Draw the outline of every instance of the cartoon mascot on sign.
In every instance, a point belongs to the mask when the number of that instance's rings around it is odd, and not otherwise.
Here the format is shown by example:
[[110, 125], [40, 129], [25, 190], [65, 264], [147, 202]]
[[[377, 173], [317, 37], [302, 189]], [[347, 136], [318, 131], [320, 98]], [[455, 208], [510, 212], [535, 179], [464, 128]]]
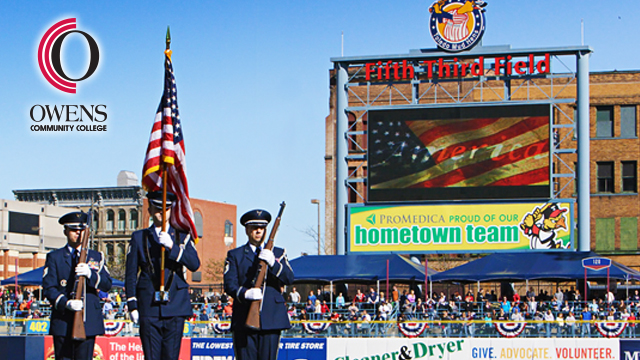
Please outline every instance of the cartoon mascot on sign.
[[536, 207], [533, 213], [529, 213], [524, 216], [523, 221], [520, 226], [524, 234], [530, 238], [530, 249], [555, 249], [564, 248], [561, 240], [555, 240], [557, 229], [566, 229], [566, 219], [564, 213], [568, 210], [559, 208], [557, 204], [553, 203], [548, 203], [540, 208]]

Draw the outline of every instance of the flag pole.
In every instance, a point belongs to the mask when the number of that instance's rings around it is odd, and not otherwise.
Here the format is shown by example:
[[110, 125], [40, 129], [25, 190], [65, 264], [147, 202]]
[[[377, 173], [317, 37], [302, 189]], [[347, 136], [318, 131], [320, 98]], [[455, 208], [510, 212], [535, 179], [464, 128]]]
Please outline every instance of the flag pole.
[[[162, 232], [166, 232], [166, 198], [167, 194], [166, 185], [166, 164], [162, 163], [161, 165], [162, 171], [163, 184], [162, 199]], [[161, 248], [161, 266], [160, 271], [161, 275], [160, 284], [160, 291], [162, 294], [165, 290], [165, 248], [163, 245]]]
[[[162, 182], [163, 186], [162, 195], [162, 232], [166, 232], [166, 208], [167, 186], [167, 167], [165, 162], [161, 162], [162, 174]], [[160, 271], [161, 275], [160, 286], [160, 292], [164, 293], [165, 290], [165, 249], [164, 245], [161, 249], [161, 267]], [[170, 42], [171, 42], [169, 26], [168, 25], [166, 36], [166, 47], [165, 54], [169, 57], [171, 53], [170, 48]], [[164, 297], [163, 293], [162, 296]]]

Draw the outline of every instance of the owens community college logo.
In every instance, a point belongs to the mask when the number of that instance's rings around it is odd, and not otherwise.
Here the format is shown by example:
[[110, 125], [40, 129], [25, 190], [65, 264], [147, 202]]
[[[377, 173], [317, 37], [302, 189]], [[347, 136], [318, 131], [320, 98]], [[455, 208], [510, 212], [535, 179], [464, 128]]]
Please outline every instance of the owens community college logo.
[[[97, 68], [99, 61], [99, 50], [96, 41], [87, 33], [76, 29], [76, 18], [70, 18], [58, 22], [48, 29], [40, 41], [38, 49], [38, 63], [41, 71], [47, 81], [57, 89], [64, 92], [74, 94], [76, 93], [76, 82], [83, 81], [92, 75]], [[89, 47], [89, 65], [85, 74], [81, 78], [73, 79], [66, 75], [62, 67], [61, 60], [61, 47], [64, 40], [68, 35], [74, 33], [78, 33], [84, 36], [88, 43]]]
[[431, 15], [429, 28], [432, 36], [438, 47], [449, 52], [457, 52], [471, 49], [479, 42], [483, 35], [485, 30], [485, 25], [484, 8], [488, 3], [478, 0], [439, 0], [432, 5], [429, 9]]

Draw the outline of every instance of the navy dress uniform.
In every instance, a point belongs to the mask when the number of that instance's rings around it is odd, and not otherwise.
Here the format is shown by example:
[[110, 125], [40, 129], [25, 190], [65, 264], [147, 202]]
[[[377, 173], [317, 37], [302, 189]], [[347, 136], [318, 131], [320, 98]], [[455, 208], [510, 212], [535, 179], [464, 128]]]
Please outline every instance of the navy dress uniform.
[[[247, 244], [232, 250], [228, 251], [225, 265], [224, 282], [225, 292], [234, 299], [231, 325], [233, 333], [233, 342], [235, 355], [237, 360], [276, 360], [281, 330], [291, 328], [288, 316], [286, 304], [282, 292], [285, 285], [292, 285], [294, 278], [293, 271], [287, 259], [285, 249], [274, 247], [272, 251], [275, 258], [273, 265], [268, 268], [262, 300], [262, 306], [260, 315], [261, 323], [260, 331], [245, 327], [246, 319], [252, 301], [244, 297], [248, 290], [252, 288], [259, 262], [258, 253], [260, 248], [251, 244], [251, 240]], [[240, 220], [241, 224], [247, 227], [251, 225], [265, 228], [271, 218], [270, 214], [263, 210], [253, 210], [243, 215]], [[267, 236], [265, 232], [261, 241]]]
[[112, 281], [104, 261], [104, 257], [100, 252], [88, 249], [86, 263], [90, 270], [90, 276], [86, 279], [84, 303], [83, 307], [85, 311], [85, 332], [87, 337], [85, 341], [76, 341], [72, 339], [71, 332], [73, 327], [74, 311], [68, 303], [74, 299], [72, 295], [76, 279], [76, 267], [78, 263], [80, 248], [76, 249], [70, 238], [69, 231], [75, 232], [86, 228], [87, 214], [80, 212], [72, 212], [60, 218], [59, 223], [65, 226], [65, 230], [69, 243], [62, 248], [53, 251], [47, 254], [43, 275], [43, 288], [44, 294], [52, 306], [49, 335], [53, 335], [55, 355], [56, 360], [65, 359], [92, 359], [95, 341], [95, 336], [104, 334], [104, 323], [98, 291], [108, 292], [112, 286]]
[[[169, 295], [168, 301], [156, 301], [155, 294], [160, 288], [161, 272], [161, 245], [157, 228], [153, 225], [148, 228], [134, 232], [131, 238], [126, 260], [126, 272], [125, 285], [129, 312], [138, 311], [140, 319], [140, 336], [146, 360], [169, 359], [178, 359], [185, 320], [193, 315], [189, 294], [189, 286], [185, 277], [185, 268], [191, 271], [197, 271], [200, 266], [200, 261], [193, 241], [189, 235], [170, 227], [166, 230], [175, 245], [165, 251], [165, 290]], [[147, 194], [150, 205], [161, 208], [161, 192], [155, 192]], [[175, 200], [175, 195], [167, 192], [167, 209]]]

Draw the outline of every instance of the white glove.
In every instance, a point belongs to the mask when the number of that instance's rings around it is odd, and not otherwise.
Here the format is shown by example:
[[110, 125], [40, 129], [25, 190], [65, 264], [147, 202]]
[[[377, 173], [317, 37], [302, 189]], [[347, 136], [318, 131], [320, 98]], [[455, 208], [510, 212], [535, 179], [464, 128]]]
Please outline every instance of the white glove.
[[76, 267], [75, 271], [77, 276], [85, 276], [86, 278], [90, 278], [91, 276], [91, 270], [88, 265], [87, 263], [79, 263]]
[[261, 300], [263, 297], [262, 292], [260, 288], [253, 288], [246, 290], [244, 297], [248, 300]]
[[170, 249], [172, 248], [174, 243], [173, 240], [169, 234], [165, 232], [160, 232], [159, 235], [159, 241], [165, 248]]
[[132, 312], [131, 310], [130, 317], [131, 321], [135, 324], [137, 324], [139, 320], [139, 314], [138, 310], [133, 310]]
[[81, 311], [83, 308], [83, 301], [81, 300], [77, 300], [73, 299], [67, 301], [66, 306], [67, 309], [73, 311]]
[[272, 251], [268, 249], [262, 249], [259, 254], [259, 259], [263, 260], [272, 268], [275, 262], [275, 257]]

